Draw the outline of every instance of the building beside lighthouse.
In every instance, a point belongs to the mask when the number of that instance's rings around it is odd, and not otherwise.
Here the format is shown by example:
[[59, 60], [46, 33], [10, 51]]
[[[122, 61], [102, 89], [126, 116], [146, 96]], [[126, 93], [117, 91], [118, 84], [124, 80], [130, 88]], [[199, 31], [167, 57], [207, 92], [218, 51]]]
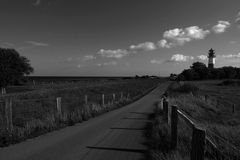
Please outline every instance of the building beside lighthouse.
[[209, 69], [213, 69], [214, 68], [215, 60], [216, 55], [215, 54], [214, 50], [212, 48], [209, 50], [208, 57], [208, 67]]

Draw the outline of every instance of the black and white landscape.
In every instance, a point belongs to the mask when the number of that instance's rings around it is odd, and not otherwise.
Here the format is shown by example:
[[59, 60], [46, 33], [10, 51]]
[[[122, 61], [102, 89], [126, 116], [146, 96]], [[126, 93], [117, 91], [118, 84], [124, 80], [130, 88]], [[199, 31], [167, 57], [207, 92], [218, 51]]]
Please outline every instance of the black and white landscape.
[[57, 0], [0, 0], [0, 154], [0, 160], [180, 160], [240, 160], [240, 0], [234, 0]]

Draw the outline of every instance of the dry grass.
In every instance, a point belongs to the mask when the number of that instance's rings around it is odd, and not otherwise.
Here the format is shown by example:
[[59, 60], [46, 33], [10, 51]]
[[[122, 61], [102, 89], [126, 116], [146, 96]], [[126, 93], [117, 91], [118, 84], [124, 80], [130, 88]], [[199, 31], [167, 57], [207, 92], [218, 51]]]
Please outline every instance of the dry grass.
[[147, 129], [150, 130], [150, 135], [148, 138], [149, 142], [149, 151], [150, 151], [148, 159], [157, 160], [185, 160], [189, 159], [190, 151], [190, 144], [189, 133], [186, 134], [187, 126], [182, 124], [184, 122], [180, 121], [180, 123], [178, 133], [179, 136], [177, 149], [173, 149], [171, 146], [171, 135], [170, 137], [171, 132], [170, 127], [163, 118], [162, 112], [157, 109], [154, 111], [155, 114], [152, 120], [151, 126]]
[[[200, 81], [197, 82], [174, 83], [168, 88], [168, 92], [170, 105], [177, 104], [179, 108], [185, 112], [195, 123], [205, 128], [207, 132], [207, 136], [211, 138], [213, 142], [217, 145], [219, 149], [224, 156], [229, 159], [240, 159], [240, 114], [239, 110], [240, 104], [240, 86], [234, 85], [218, 85], [224, 83], [221, 81]], [[167, 153], [158, 150], [160, 153], [165, 155], [163, 159], [168, 159], [177, 160], [186, 158], [190, 158], [189, 157], [190, 148], [185, 146], [190, 146], [191, 136], [191, 128], [187, 128], [184, 122], [179, 122], [178, 145], [178, 149]], [[206, 153], [206, 159], [215, 159], [209, 156], [213, 153], [210, 151]], [[157, 129], [156, 133], [165, 128], [167, 126], [160, 124], [162, 126]], [[232, 112], [232, 104], [235, 104], [235, 113]], [[209, 146], [207, 146], [208, 151]]]
[[[7, 131], [3, 128], [0, 128], [0, 147], [7, 146], [14, 143], [17, 143], [29, 138], [38, 136], [45, 133], [84, 121], [101, 114], [123, 106], [132, 102], [139, 98], [148, 92], [159, 83], [159, 80], [150, 80], [129, 80], [117, 82], [112, 82], [90, 86], [77, 86], [61, 89], [44, 89], [37, 91], [30, 92], [12, 95], [14, 97], [13, 106], [13, 124], [14, 126], [13, 131]], [[56, 97], [62, 97], [62, 110], [63, 112], [60, 116], [56, 111]], [[101, 98], [102, 94], [105, 94], [105, 105], [101, 105]], [[88, 105], [84, 104], [84, 95], [88, 94]], [[116, 93], [116, 101], [112, 103], [112, 93]], [[0, 114], [4, 116], [4, 106], [0, 106]], [[0, 117], [0, 127], [3, 122], [3, 116]], [[120, 98], [120, 92], [123, 92], [124, 96], [121, 100]], [[127, 92], [129, 96], [127, 99]]]

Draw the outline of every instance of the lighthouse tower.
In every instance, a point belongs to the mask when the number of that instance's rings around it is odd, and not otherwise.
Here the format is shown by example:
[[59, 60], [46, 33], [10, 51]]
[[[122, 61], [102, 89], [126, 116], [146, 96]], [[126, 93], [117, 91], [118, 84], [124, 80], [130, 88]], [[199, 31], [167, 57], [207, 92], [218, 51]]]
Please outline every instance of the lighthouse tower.
[[209, 50], [208, 57], [208, 67], [209, 69], [213, 69], [214, 68], [215, 60], [215, 56], [216, 58], [214, 50], [212, 48]]

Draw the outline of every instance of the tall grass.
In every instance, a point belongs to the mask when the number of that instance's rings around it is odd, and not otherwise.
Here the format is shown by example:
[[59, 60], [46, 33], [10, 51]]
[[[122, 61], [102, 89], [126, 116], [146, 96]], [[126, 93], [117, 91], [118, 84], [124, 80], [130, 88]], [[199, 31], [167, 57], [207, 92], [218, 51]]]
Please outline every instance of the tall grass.
[[158, 110], [159, 109], [155, 109], [154, 116], [152, 120], [151, 127], [147, 128], [149, 129], [151, 134], [148, 138], [149, 142], [149, 155], [148, 159], [157, 160], [185, 160], [189, 159], [190, 151], [190, 139], [188, 135], [192, 133], [186, 133], [187, 128], [188, 129], [186, 125], [184, 125], [184, 122], [180, 122], [181, 126], [179, 124], [178, 135], [178, 144], [177, 149], [173, 149], [171, 146], [171, 131], [170, 127], [167, 123], [163, 117], [163, 113], [156, 110]]
[[[144, 95], [151, 89], [156, 86], [159, 81], [153, 80], [128, 80], [128, 81], [117, 83], [118, 82], [112, 83], [112, 82], [90, 87], [78, 87], [56, 90], [42, 90], [14, 95], [14, 100], [19, 103], [13, 106], [14, 115], [13, 116], [13, 124], [14, 126], [13, 131], [8, 131], [4, 129], [0, 128], [0, 146], [3, 147], [12, 144], [20, 142], [29, 138], [35, 137], [54, 130], [62, 128], [66, 126], [70, 126], [83, 121], [86, 121], [91, 118], [112, 110], [123, 106], [130, 103]], [[56, 97], [62, 97], [63, 105], [63, 112], [60, 116], [56, 111], [56, 107], [54, 102]], [[101, 105], [101, 100], [95, 98], [102, 96], [103, 92], [106, 96], [105, 105]], [[112, 95], [112, 93], [116, 93], [118, 97], [114, 103], [112, 101], [108, 95]], [[84, 104], [83, 100], [86, 93], [89, 97], [88, 104]], [[119, 96], [120, 92], [123, 92], [124, 96], [121, 100]], [[52, 99], [51, 103], [46, 101], [46, 99]], [[125, 97], [127, 92], [131, 96]], [[41, 101], [36, 101], [33, 99], [38, 99]], [[55, 108], [55, 110], [51, 110], [51, 108]]]
[[[169, 106], [176, 105], [186, 114], [198, 125], [206, 129], [206, 133], [209, 138], [216, 144], [222, 155], [223, 155], [228, 159], [240, 159], [240, 120], [238, 112], [232, 113], [230, 104], [228, 100], [229, 94], [235, 95], [237, 93], [233, 91], [229, 92], [230, 88], [227, 88], [228, 94], [226, 95], [221, 93], [221, 96], [217, 95], [217, 96], [211, 94], [216, 87], [218, 82], [214, 85], [204, 84], [203, 89], [198, 82], [196, 86], [194, 82], [188, 83], [174, 83], [170, 85], [167, 91], [169, 100]], [[167, 152], [160, 148], [154, 152], [164, 155], [162, 159], [169, 159], [174, 160], [189, 159], [191, 137], [191, 133], [192, 129], [187, 127], [185, 123], [179, 119], [178, 129], [178, 146], [177, 150]], [[155, 134], [159, 134], [168, 128], [169, 130], [169, 126], [165, 124], [159, 123], [160, 125], [155, 128]], [[213, 152], [208, 148], [211, 147], [207, 145], [206, 154], [206, 159], [214, 159]], [[162, 137], [164, 138], [159, 139], [155, 138], [159, 143], [163, 143], [167, 146], [166, 138]], [[165, 132], [166, 135], [170, 136], [170, 133]], [[158, 116], [155, 120], [160, 121]]]
[[[196, 89], [196, 86], [192, 87], [192, 91], [189, 91], [187, 95], [186, 92], [176, 95], [170, 93], [170, 100], [169, 98], [170, 105], [177, 104], [181, 110], [182, 110], [197, 124], [201, 126], [206, 129], [208, 136], [216, 143], [218, 147], [222, 152], [223, 155], [227, 158], [233, 159], [237, 157], [240, 158], [240, 139], [239, 135], [240, 131], [240, 119], [236, 118], [240, 115], [237, 113], [232, 114], [231, 109], [226, 110], [226, 104], [224, 99], [218, 99], [215, 97], [207, 96], [209, 98], [205, 99], [207, 92], [200, 89]], [[232, 105], [228, 105], [229, 108]], [[236, 150], [233, 148], [235, 146]], [[195, 84], [190, 84], [193, 85]], [[235, 93], [230, 93], [233, 94]]]

